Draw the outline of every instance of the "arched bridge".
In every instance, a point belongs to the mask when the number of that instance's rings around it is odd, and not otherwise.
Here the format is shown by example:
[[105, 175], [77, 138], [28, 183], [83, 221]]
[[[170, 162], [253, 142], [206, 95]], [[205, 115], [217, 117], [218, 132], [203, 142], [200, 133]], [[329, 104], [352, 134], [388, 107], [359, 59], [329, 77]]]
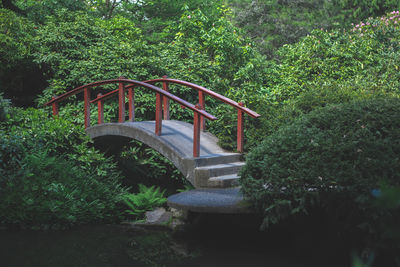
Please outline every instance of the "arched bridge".
[[[73, 95], [83, 93], [85, 124], [87, 134], [94, 139], [112, 138], [116, 136], [130, 138], [143, 142], [158, 151], [172, 162], [196, 188], [223, 188], [233, 186], [238, 178], [237, 173], [244, 163], [240, 160], [243, 149], [243, 122], [245, 113], [255, 118], [260, 117], [257, 113], [232, 100], [201, 86], [188, 82], [164, 77], [160, 79], [155, 79], [142, 82], [121, 77], [117, 79], [100, 81], [84, 85], [56, 97], [44, 105], [52, 105], [53, 115], [57, 117], [60, 103]], [[238, 116], [237, 123], [237, 153], [232, 153], [225, 151], [217, 145], [217, 138], [211, 134], [205, 131], [206, 124], [204, 119], [213, 120], [217, 118], [205, 111], [205, 99], [207, 95], [234, 107], [237, 111]], [[135, 90], [140, 89], [152, 90], [156, 96], [155, 121], [135, 121]], [[169, 108], [169, 101], [175, 101], [183, 107], [193, 110], [193, 124], [170, 119]], [[191, 88], [198, 92], [198, 103], [194, 105], [176, 96], [169, 91], [169, 84], [177, 84]], [[119, 105], [118, 122], [104, 122], [104, 101], [117, 96]], [[117, 84], [119, 88], [103, 95], [99, 94], [92, 100], [91, 95], [95, 93], [94, 89], [107, 84]], [[91, 104], [97, 104], [98, 124], [92, 125], [90, 120]], [[163, 88], [155, 87], [155, 83], [161, 83]], [[126, 115], [125, 107], [129, 107]], [[126, 104], [126, 94], [129, 98]], [[127, 114], [129, 119], [125, 122]]]

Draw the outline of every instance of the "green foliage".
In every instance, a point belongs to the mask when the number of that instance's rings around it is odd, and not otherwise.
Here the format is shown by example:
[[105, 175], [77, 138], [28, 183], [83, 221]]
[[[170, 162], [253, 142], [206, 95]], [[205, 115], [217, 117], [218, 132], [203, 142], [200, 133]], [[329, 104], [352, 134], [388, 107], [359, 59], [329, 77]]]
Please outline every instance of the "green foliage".
[[11, 135], [7, 135], [3, 128], [0, 132], [0, 140], [1, 144], [0, 148], [0, 162], [1, 166], [0, 171], [1, 177], [5, 177], [12, 174], [19, 175], [19, 172], [18, 172], [20, 164], [24, 156], [24, 148], [21, 137]]
[[315, 29], [328, 29], [349, 28], [350, 23], [366, 19], [370, 17], [380, 16], [390, 11], [400, 9], [400, 3], [396, 0], [320, 0], [312, 0], [304, 1], [300, 0], [284, 1], [273, 0], [275, 1], [260, 0], [252, 1], [248, 0], [244, 1], [231, 0], [230, 3], [235, 14], [233, 19], [240, 28], [244, 29], [246, 33], [256, 44], [261, 53], [270, 57], [274, 56], [276, 50], [285, 44], [291, 44], [297, 42], [303, 37], [310, 33]]
[[43, 0], [39, 1], [33, 0], [17, 0], [16, 3], [26, 14], [27, 18], [33, 22], [43, 24], [47, 16], [53, 15], [58, 11], [56, 10], [65, 9], [71, 12], [76, 11], [81, 11], [86, 9], [87, 5], [86, 1], [78, 0]]
[[268, 61], [268, 78], [263, 89], [256, 90], [260, 99], [256, 105], [256, 109], [262, 116], [262, 121], [258, 124], [251, 124], [245, 128], [252, 133], [247, 138], [249, 145], [257, 144], [266, 135], [273, 133], [281, 126], [291, 122], [297, 117], [314, 109], [329, 104], [341, 103], [359, 99], [367, 99], [385, 95], [399, 97], [399, 82], [398, 61], [400, 54], [398, 43], [400, 39], [399, 30], [399, 18], [396, 12], [382, 17], [371, 19], [355, 26], [349, 31], [331, 31], [317, 30], [297, 43], [283, 46], [278, 52], [280, 59]]
[[81, 167], [87, 171], [96, 173], [104, 179], [112, 179], [116, 174], [114, 170], [115, 164], [110, 159], [106, 159], [98, 152], [94, 148], [90, 147], [90, 140], [83, 130], [82, 125], [75, 125], [67, 120], [60, 118], [49, 119], [47, 113], [43, 111], [30, 108], [25, 110], [15, 108], [9, 113], [13, 115], [0, 126], [4, 129], [7, 129], [9, 135], [13, 135], [21, 137], [24, 141], [24, 146], [28, 149], [40, 149], [48, 151], [52, 156], [65, 155], [70, 160], [76, 161]]
[[0, 60], [1, 65], [0, 66], [2, 73], [9, 68], [14, 66], [18, 62], [24, 59], [30, 55], [31, 45], [32, 40], [35, 29], [33, 28], [35, 27], [33, 23], [26, 19], [17, 15], [13, 12], [9, 10], [5, 9], [0, 9], [0, 22], [1, 20], [0, 29], [0, 51], [1, 55]]
[[136, 219], [142, 219], [146, 211], [150, 211], [156, 207], [162, 206], [168, 200], [164, 196], [164, 191], [160, 191], [160, 188], [153, 186], [147, 187], [142, 184], [138, 184], [139, 192], [135, 194], [127, 194], [123, 196], [123, 201], [129, 209], [125, 211], [130, 215], [131, 215]]
[[400, 7], [400, 3], [395, 0], [371, 0], [373, 1], [367, 0], [337, 0], [333, 3], [339, 5], [337, 6], [343, 10], [340, 11], [341, 15], [345, 17], [346, 21], [353, 21], [362, 20], [366, 19], [370, 17], [380, 16], [392, 10], [398, 10]]
[[151, 184], [157, 183], [158, 184], [174, 184], [175, 186], [179, 184], [185, 183], [186, 179], [182, 174], [170, 161], [155, 150], [148, 146], [138, 141], [133, 140], [123, 148], [119, 160], [120, 166], [122, 165], [124, 169], [128, 169], [126, 175], [129, 182]]
[[114, 221], [118, 219], [117, 196], [122, 193], [118, 183], [105, 183], [93, 174], [83, 171], [71, 161], [67, 161], [59, 157], [51, 157], [44, 151], [26, 153], [20, 164], [20, 170], [13, 169], [14, 173], [3, 177], [1, 188], [1, 223], [16, 224], [28, 226], [59, 225], [66, 226], [76, 224], [88, 223], [96, 221]]
[[65, 226], [100, 221], [110, 221], [117, 220], [120, 213], [118, 206], [120, 198], [125, 191], [120, 184], [121, 177], [117, 171], [115, 163], [89, 146], [89, 140], [82, 129], [60, 118], [50, 119], [44, 111], [30, 109], [24, 110], [13, 108], [7, 120], [0, 124], [0, 173], [2, 178], [0, 182], [0, 224], [14, 224], [29, 227], [34, 227], [48, 225], [61, 225]]
[[0, 92], [3, 92], [7, 98], [11, 99], [15, 105], [21, 105], [25, 106], [33, 104], [33, 100], [39, 92], [38, 87], [42, 86], [45, 82], [37, 64], [32, 62], [32, 51], [34, 51], [33, 39], [37, 28], [34, 24], [25, 18], [17, 15], [12, 11], [4, 9], [0, 9]]
[[263, 130], [264, 128], [266, 133], [271, 134], [283, 125], [289, 124], [298, 117], [320, 107], [324, 107], [330, 104], [337, 104], [350, 102], [356, 100], [370, 99], [387, 96], [397, 96], [397, 94], [386, 92], [380, 88], [363, 87], [363, 85], [358, 84], [354, 84], [351, 82], [343, 82], [334, 81], [321, 85], [311, 85], [306, 91], [301, 93], [296, 97], [287, 101], [281, 105], [273, 105], [266, 109], [265, 119], [261, 121]]
[[263, 225], [265, 227], [272, 223], [276, 223], [296, 213], [306, 213], [317, 207], [323, 208], [345, 231], [360, 231], [369, 238], [370, 246], [374, 246], [380, 238], [379, 223], [398, 215], [398, 211], [379, 209], [374, 203], [373, 190], [379, 188], [382, 181], [391, 186], [399, 186], [400, 155], [400, 116], [400, 101], [396, 98], [380, 98], [329, 106], [315, 110], [301, 117], [267, 137], [261, 145], [251, 151], [246, 159], [246, 165], [241, 172], [241, 181], [243, 194], [265, 215]]
[[152, 44], [157, 44], [161, 42], [169, 42], [173, 40], [176, 32], [170, 28], [176, 28], [177, 22], [185, 10], [194, 11], [192, 10], [201, 9], [208, 16], [214, 16], [216, 12], [215, 11], [217, 6], [220, 6], [222, 1], [218, 0], [189, 0], [185, 1], [177, 0], [146, 0], [142, 1], [121, 1], [120, 14], [132, 20], [139, 25], [139, 26], [143, 31], [145, 40]]
[[81, 85], [100, 80], [117, 78], [121, 76], [134, 77], [140, 80], [148, 76], [148, 72], [142, 67], [143, 61], [141, 54], [146, 50], [146, 46], [140, 39], [140, 31], [132, 23], [121, 17], [117, 17], [110, 21], [96, 19], [82, 12], [69, 12], [65, 10], [57, 11], [55, 16], [48, 17], [46, 24], [38, 29], [35, 41], [40, 47], [35, 54], [35, 62], [48, 66], [51, 76], [50, 85], [38, 103], [42, 104], [53, 96]]
[[9, 100], [4, 98], [2, 93], [0, 91], [0, 122], [5, 121], [7, 117], [8, 112], [10, 107], [10, 102]]
[[331, 27], [333, 21], [331, 17], [332, 8], [336, 9], [331, 1], [320, 0], [300, 1], [265, 1], [261, 0], [253, 1], [230, 1], [235, 15], [234, 20], [238, 26], [245, 30], [246, 34], [253, 39], [261, 53], [271, 57], [278, 48], [285, 44], [289, 44], [297, 42], [300, 38], [306, 35], [316, 28], [324, 28]]
[[372, 88], [380, 87], [387, 90], [394, 91], [396, 87], [395, 78], [397, 74], [396, 60], [398, 57], [398, 46], [394, 40], [399, 39], [398, 30], [399, 26], [393, 23], [387, 25], [378, 18], [372, 19], [367, 23], [375, 25], [370, 27], [362, 33], [355, 31], [346, 32], [336, 31], [326, 32], [328, 31], [315, 30], [312, 35], [308, 36], [298, 43], [288, 46], [284, 46], [278, 51], [281, 58], [280, 63], [278, 67], [281, 73], [290, 74], [285, 77], [282, 76], [277, 85], [272, 91], [278, 102], [283, 101], [295, 97], [310, 87], [310, 85], [318, 85], [322, 86], [326, 83], [331, 83], [334, 81], [346, 82], [351, 80], [354, 85], [359, 87], [365, 86], [370, 83]]

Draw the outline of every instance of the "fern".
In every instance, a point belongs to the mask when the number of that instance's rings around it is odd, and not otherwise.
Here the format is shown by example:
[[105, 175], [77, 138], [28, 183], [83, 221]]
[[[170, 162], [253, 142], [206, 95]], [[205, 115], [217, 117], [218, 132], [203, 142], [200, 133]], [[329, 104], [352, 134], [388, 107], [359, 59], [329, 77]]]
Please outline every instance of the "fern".
[[161, 191], [159, 187], [152, 186], [147, 188], [144, 184], [139, 184], [139, 192], [135, 194], [126, 194], [123, 199], [123, 203], [124, 202], [128, 208], [125, 212], [130, 215], [134, 216], [137, 219], [143, 218], [146, 211], [150, 211], [156, 207], [161, 206], [166, 203], [167, 199], [164, 196], [165, 190]]

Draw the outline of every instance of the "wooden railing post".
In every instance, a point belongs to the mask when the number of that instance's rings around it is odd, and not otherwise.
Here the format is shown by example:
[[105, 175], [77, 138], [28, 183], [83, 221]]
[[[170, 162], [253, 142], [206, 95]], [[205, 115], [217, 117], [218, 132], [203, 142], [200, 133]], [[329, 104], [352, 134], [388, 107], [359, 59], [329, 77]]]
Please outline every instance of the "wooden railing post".
[[[119, 123], [123, 123], [125, 120], [125, 87], [123, 83], [121, 82], [120, 81], [118, 90], [119, 108]], [[120, 79], [124, 79], [125, 78], [121, 76]]]
[[[103, 124], [104, 122], [104, 105], [102, 100], [99, 100], [98, 103], [98, 124]], [[98, 98], [102, 96], [102, 95], [100, 92], [97, 96]]]
[[[52, 106], [53, 116], [57, 116], [59, 114], [58, 105], [56, 101], [52, 103]], [[56, 99], [56, 96], [54, 96], [53, 95], [52, 100]]]
[[[170, 112], [169, 106], [170, 108], [170, 103], [168, 98], [164, 97], [163, 100], [164, 107], [163, 105], [164, 113], [164, 120], [168, 120], [170, 119], [170, 115], [169, 110]], [[163, 82], [163, 90], [164, 90], [168, 92], [169, 91], [168, 84], [167, 82]], [[166, 79], [169, 76], [164, 75], [162, 78]]]
[[[243, 111], [239, 109], [238, 110], [237, 129], [237, 150], [238, 152], [243, 153], [244, 149], [243, 150], [244, 132], [244, 124], [243, 126], [244, 120]], [[239, 105], [243, 107], [244, 106], [243, 102], [239, 102]]]
[[90, 126], [90, 88], [86, 87], [84, 89], [84, 112], [85, 128], [91, 127]]
[[[203, 92], [199, 90], [198, 92], [199, 98], [199, 105], [200, 109], [205, 110], [205, 97]], [[199, 116], [201, 117], [200, 120], [200, 127], [201, 131], [204, 131], [205, 129], [205, 120], [203, 116]]]
[[135, 94], [134, 88], [130, 87], [128, 90], [128, 94], [129, 116], [129, 121], [133, 122], [135, 119], [135, 108], [134, 97], [135, 99], [134, 92]]
[[160, 136], [162, 131], [162, 96], [160, 93], [156, 93], [156, 106], [155, 123], [155, 134], [158, 136]]
[[[198, 112], [194, 111], [194, 117], [193, 130], [194, 128], [193, 137], [193, 157], [199, 157], [200, 153], [200, 125], [201, 117]], [[195, 106], [197, 107], [195, 108], [200, 109], [200, 106], [198, 105]]]

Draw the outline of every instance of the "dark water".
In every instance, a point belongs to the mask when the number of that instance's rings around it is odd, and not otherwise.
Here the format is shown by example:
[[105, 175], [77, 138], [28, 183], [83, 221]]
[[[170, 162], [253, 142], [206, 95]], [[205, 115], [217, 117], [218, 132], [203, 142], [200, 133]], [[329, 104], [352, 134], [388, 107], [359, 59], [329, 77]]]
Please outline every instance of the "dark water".
[[136, 230], [114, 225], [81, 226], [68, 230], [49, 231], [7, 230], [0, 231], [0, 266], [131, 266], [268, 266], [275, 267], [314, 266], [349, 266], [347, 253], [341, 249], [342, 244], [332, 245], [331, 240], [322, 233], [308, 231], [311, 227], [293, 229], [294, 227], [277, 228], [267, 232], [258, 232], [258, 226], [259, 222], [257, 218], [238, 218], [234, 216], [199, 216], [183, 231], [174, 232], [166, 230]]

